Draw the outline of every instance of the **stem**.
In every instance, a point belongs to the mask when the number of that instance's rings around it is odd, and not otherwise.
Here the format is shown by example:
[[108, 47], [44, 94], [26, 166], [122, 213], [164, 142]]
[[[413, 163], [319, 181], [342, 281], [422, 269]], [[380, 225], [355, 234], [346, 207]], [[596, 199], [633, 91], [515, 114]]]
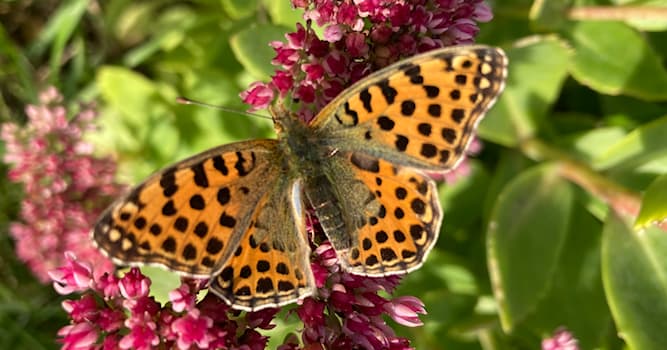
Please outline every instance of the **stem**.
[[635, 6], [583, 6], [571, 8], [568, 12], [567, 17], [572, 20], [667, 20], [667, 7]]
[[525, 155], [534, 160], [540, 161], [547, 160], [555, 161], [558, 165], [560, 175], [576, 184], [591, 194], [599, 198], [610, 206], [616, 212], [632, 216], [637, 218], [641, 204], [641, 196], [636, 192], [630, 190], [610, 180], [599, 173], [586, 164], [572, 158], [568, 155], [536, 139], [525, 140], [520, 146]]

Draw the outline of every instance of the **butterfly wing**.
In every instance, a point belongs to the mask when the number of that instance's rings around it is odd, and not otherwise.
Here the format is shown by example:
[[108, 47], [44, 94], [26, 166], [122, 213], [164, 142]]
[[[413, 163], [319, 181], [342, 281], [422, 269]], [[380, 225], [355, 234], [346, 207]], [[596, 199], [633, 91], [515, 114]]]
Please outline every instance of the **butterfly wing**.
[[345, 153], [329, 158], [323, 165], [323, 174], [336, 174], [336, 176], [322, 176], [311, 181], [306, 193], [317, 215], [322, 226], [335, 249], [341, 262], [348, 272], [371, 276], [383, 276], [410, 272], [421, 265], [437, 238], [442, 216], [434, 182], [417, 170], [397, 165], [359, 153]]
[[311, 127], [325, 135], [327, 145], [338, 150], [364, 153], [408, 166], [435, 171], [451, 170], [462, 158], [478, 123], [503, 89], [507, 73], [507, 59], [501, 49], [483, 46], [461, 46], [435, 50], [397, 63], [371, 75], [342, 93], [316, 116]]
[[[96, 224], [92, 234], [97, 246], [116, 263], [134, 266], [150, 264], [162, 266], [186, 276], [208, 278], [213, 275], [214, 291], [222, 296], [236, 308], [246, 310], [281, 302], [292, 301], [312, 293], [312, 278], [309, 266], [309, 250], [301, 211], [286, 208], [300, 208], [300, 197], [293, 195], [296, 181], [282, 173], [281, 154], [275, 140], [256, 140], [224, 145], [187, 159], [153, 175], [107, 209]], [[245, 294], [246, 287], [259, 292], [259, 302], [255, 302]], [[287, 274], [279, 267], [281, 263], [291, 267]], [[273, 289], [263, 282], [267, 278], [273, 279]], [[272, 236], [265, 229], [269, 227], [278, 228]], [[276, 265], [264, 270], [264, 260]], [[231, 264], [239, 267], [231, 272], [227, 267]], [[233, 295], [246, 296], [241, 301]], [[277, 209], [276, 202], [284, 206]], [[225, 284], [217, 283], [221, 277]], [[252, 274], [247, 273], [246, 265]]]
[[437, 239], [442, 219], [442, 215], [434, 182], [417, 169], [432, 171], [450, 171], [462, 158], [478, 123], [503, 89], [507, 71], [507, 59], [500, 49], [483, 46], [461, 46], [432, 51], [403, 61], [370, 75], [341, 94], [318, 114], [310, 125], [314, 132], [324, 136], [320, 143], [334, 155], [323, 161], [324, 167], [322, 174], [311, 179], [305, 193], [346, 269], [352, 273], [375, 276], [406, 273], [419, 267]]

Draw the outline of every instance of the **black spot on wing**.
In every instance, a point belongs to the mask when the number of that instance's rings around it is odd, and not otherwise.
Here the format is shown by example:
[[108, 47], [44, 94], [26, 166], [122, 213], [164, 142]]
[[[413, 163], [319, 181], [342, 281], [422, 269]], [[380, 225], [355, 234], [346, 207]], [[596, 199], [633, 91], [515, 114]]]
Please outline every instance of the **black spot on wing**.
[[398, 93], [396, 89], [389, 85], [389, 83], [387, 79], [385, 79], [377, 83], [377, 85], [381, 90], [382, 94], [384, 97], [388, 105], [389, 105], [393, 104]]

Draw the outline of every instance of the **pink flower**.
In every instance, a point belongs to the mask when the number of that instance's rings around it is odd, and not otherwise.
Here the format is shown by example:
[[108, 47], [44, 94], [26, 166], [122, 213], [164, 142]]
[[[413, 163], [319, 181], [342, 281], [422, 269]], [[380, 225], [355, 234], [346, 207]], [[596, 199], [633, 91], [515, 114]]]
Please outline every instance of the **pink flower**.
[[241, 93], [240, 96], [244, 102], [253, 106], [253, 107], [250, 111], [261, 109], [265, 109], [273, 99], [274, 95], [273, 89], [269, 87], [269, 85], [262, 83], [257, 82], [253, 83], [249, 89]]
[[320, 79], [324, 76], [324, 69], [322, 65], [318, 64], [304, 64], [303, 66], [302, 64], [302, 69], [306, 74], [307, 78], [314, 81]]
[[[44, 284], [49, 281], [49, 271], [68, 263], [64, 253], [70, 251], [90, 263], [86, 272], [98, 275], [113, 269], [113, 264], [93, 247], [89, 238], [89, 230], [107, 204], [122, 191], [122, 187], [114, 182], [115, 164], [110, 158], [96, 158], [92, 156], [92, 146], [81, 139], [88, 132], [94, 130], [95, 111], [88, 106], [71, 119], [67, 119], [67, 111], [61, 104], [62, 97], [53, 87], [40, 94], [40, 105], [27, 105], [26, 110], [28, 121], [24, 128], [12, 123], [3, 124], [0, 136], [7, 145], [3, 161], [11, 165], [8, 176], [10, 180], [22, 184], [25, 195], [21, 206], [20, 221], [11, 223], [9, 231], [16, 243], [16, 254]], [[84, 287], [85, 280], [69, 284], [73, 290], [59, 290], [62, 294]], [[77, 267], [69, 266], [70, 273], [74, 273], [75, 278], [82, 277]], [[60, 271], [56, 281], [60, 280], [64, 271]]]
[[297, 313], [299, 317], [306, 327], [314, 328], [319, 326], [324, 325], [324, 309], [326, 305], [325, 303], [319, 302], [312, 298], [305, 298], [301, 306], [297, 309]]
[[565, 329], [562, 328], [557, 330], [551, 338], [544, 339], [541, 345], [543, 350], [579, 350], [577, 338], [576, 340], [571, 333]]
[[97, 318], [97, 306], [95, 298], [90, 294], [86, 294], [79, 300], [67, 300], [62, 303], [63, 308], [70, 316], [74, 322], [92, 321]]
[[160, 305], [150, 294], [150, 280], [134, 267], [120, 278], [107, 274], [96, 277], [86, 273], [86, 268], [82, 269], [83, 275], [90, 276], [85, 289], [74, 276], [73, 268], [79, 269], [86, 264], [69, 255], [69, 267], [60, 269], [64, 277], [59, 276], [58, 287], [66, 290], [75, 289], [84, 293], [78, 300], [63, 301], [63, 308], [69, 315], [72, 324], [62, 327], [58, 334], [64, 349], [150, 349], [157, 348], [174, 349], [217, 349], [222, 348], [245, 349], [265, 349], [268, 338], [260, 334], [256, 329], [270, 329], [275, 326], [272, 321], [279, 309], [267, 309], [252, 313], [243, 313], [232, 310], [222, 300], [211, 294], [197, 303], [197, 293], [206, 286], [206, 281], [185, 279], [180, 287], [170, 293], [172, 304]]
[[258, 311], [247, 313], [247, 318], [248, 326], [254, 328], [267, 329], [272, 329], [276, 326], [271, 323], [276, 314], [281, 310], [278, 308], [269, 308]]
[[[477, 23], [490, 20], [492, 16], [490, 8], [482, 0], [460, 1], [408, 1], [390, 2], [378, 0], [333, 1], [328, 0], [292, 0], [293, 7], [305, 9], [304, 19], [312, 21], [324, 28], [322, 41], [314, 30], [296, 24], [296, 31], [285, 35], [286, 43], [276, 42], [270, 44], [277, 53], [272, 63], [279, 67], [271, 85], [262, 85], [263, 89], [274, 89], [276, 93], [263, 92], [260, 99], [257, 85], [251, 85], [242, 96], [244, 102], [251, 105], [250, 111], [267, 107], [276, 95], [283, 99], [290, 93], [301, 102], [297, 112], [303, 120], [311, 120], [314, 106], [316, 111], [324, 106], [345, 88], [372, 72], [405, 57], [443, 46], [472, 42], [478, 31]], [[324, 67], [323, 75], [321, 71], [301, 73], [306, 67]], [[281, 79], [278, 85], [276, 77], [280, 71], [293, 80]]]
[[345, 40], [346, 50], [352, 58], [357, 58], [365, 56], [368, 54], [369, 48], [366, 42], [366, 38], [364, 34], [358, 33], [350, 33]]
[[121, 295], [125, 298], [130, 299], [136, 299], [147, 296], [149, 289], [150, 285], [150, 281], [147, 277], [143, 276], [138, 268], [133, 268], [129, 270], [119, 282], [119, 287]]
[[189, 310], [193, 308], [195, 304], [195, 295], [193, 295], [188, 285], [183, 283], [180, 287], [174, 290], [169, 293], [169, 297], [172, 303], [172, 309], [176, 312], [181, 312], [185, 310]]
[[78, 350], [91, 349], [98, 338], [98, 334], [94, 326], [89, 323], [85, 322], [83, 323], [78, 323], [66, 326], [62, 328], [58, 331], [58, 336], [61, 337], [60, 342], [63, 343], [62, 350]]
[[53, 281], [54, 289], [60, 294], [69, 294], [76, 291], [83, 291], [89, 288], [92, 282], [92, 268], [87, 264], [77, 260], [73, 253], [67, 252], [65, 255], [65, 261], [66, 265], [48, 272], [49, 275]]
[[289, 91], [293, 83], [293, 78], [287, 72], [283, 71], [276, 71], [276, 74], [272, 78], [271, 82], [276, 88], [279, 92], [281, 97], [284, 97], [287, 92]]
[[192, 345], [196, 344], [199, 348], [203, 349], [208, 348], [209, 344], [212, 340], [212, 336], [208, 334], [208, 329], [213, 326], [213, 320], [208, 317], [200, 315], [200, 311], [196, 309], [191, 309], [187, 315], [178, 319], [171, 324], [172, 331], [176, 334], [178, 348], [182, 350], [190, 349]]
[[329, 42], [336, 42], [340, 40], [342, 38], [343, 34], [341, 29], [339, 25], [334, 24], [329, 26], [324, 30], [324, 32], [323, 36], [325, 40]]
[[418, 314], [426, 314], [426, 311], [422, 302], [417, 298], [410, 296], [403, 296], [392, 299], [389, 303], [384, 304], [389, 316], [398, 323], [410, 327], [414, 327], [423, 325], [423, 322], [419, 319]]
[[[297, 309], [297, 314], [304, 325], [302, 339], [305, 348], [310, 347], [328, 349], [348, 348], [385, 349], [409, 349], [409, 341], [396, 336], [393, 331], [385, 322], [382, 315], [386, 314], [411, 326], [422, 324], [416, 313], [425, 313], [422, 302], [414, 297], [400, 297], [388, 300], [378, 294], [381, 291], [391, 293], [400, 280], [399, 276], [375, 278], [354, 275], [344, 271], [331, 244], [325, 241], [315, 249], [316, 258], [311, 264], [318, 287], [318, 296], [306, 298]], [[323, 236], [320, 225], [314, 224], [315, 236]]]
[[147, 350], [155, 348], [156, 346], [160, 344], [160, 340], [155, 331], [158, 325], [149, 318], [138, 320], [130, 317], [124, 324], [131, 330], [127, 335], [123, 336], [119, 343], [120, 349], [126, 349]]

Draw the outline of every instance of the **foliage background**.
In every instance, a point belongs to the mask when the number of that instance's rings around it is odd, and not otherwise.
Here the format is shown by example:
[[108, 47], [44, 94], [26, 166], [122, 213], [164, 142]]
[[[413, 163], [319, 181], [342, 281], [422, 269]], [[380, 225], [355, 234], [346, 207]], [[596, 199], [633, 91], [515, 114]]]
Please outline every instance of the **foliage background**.
[[[477, 42], [505, 48], [511, 60], [507, 91], [478, 129], [485, 148], [472, 162], [472, 174], [453, 185], [439, 187], [445, 214], [443, 234], [424, 268], [408, 276], [398, 293], [419, 296], [426, 304], [425, 326], [413, 329], [400, 328], [418, 349], [536, 349], [541, 339], [562, 325], [574, 333], [583, 349], [663, 349], [667, 339], [667, 238], [658, 225], [667, 217], [667, 139], [667, 5], [664, 1], [618, 0], [543, 1], [509, 0], [491, 2], [496, 18], [482, 27]], [[178, 95], [232, 108], [245, 109], [237, 95], [254, 80], [265, 80], [272, 73], [270, 40], [282, 40], [300, 18], [287, 1], [255, 0], [130, 1], [50, 0], [4, 0], [0, 2], [0, 122], [25, 120], [24, 105], [37, 102], [37, 93], [48, 84], [58, 86], [68, 101], [99, 101], [101, 130], [91, 137], [101, 154], [113, 153], [119, 161], [121, 181], [133, 183], [166, 164], [216, 145], [242, 139], [272, 136], [271, 122], [175, 103]], [[40, 285], [14, 256], [6, 227], [16, 217], [22, 191], [0, 177], [0, 349], [56, 349], [55, 332], [67, 322], [58, 298], [49, 286]], [[152, 278], [164, 281], [164, 291], [172, 287], [169, 277]], [[275, 330], [275, 339], [282, 339], [286, 328]]]

